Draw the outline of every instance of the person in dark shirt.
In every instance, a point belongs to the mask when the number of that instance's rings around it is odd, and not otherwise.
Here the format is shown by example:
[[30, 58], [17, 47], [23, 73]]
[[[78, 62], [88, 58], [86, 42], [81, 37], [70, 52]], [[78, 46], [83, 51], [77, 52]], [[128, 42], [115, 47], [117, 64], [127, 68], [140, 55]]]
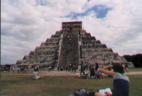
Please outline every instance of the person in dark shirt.
[[99, 67], [98, 63], [96, 63], [95, 70], [97, 71]]

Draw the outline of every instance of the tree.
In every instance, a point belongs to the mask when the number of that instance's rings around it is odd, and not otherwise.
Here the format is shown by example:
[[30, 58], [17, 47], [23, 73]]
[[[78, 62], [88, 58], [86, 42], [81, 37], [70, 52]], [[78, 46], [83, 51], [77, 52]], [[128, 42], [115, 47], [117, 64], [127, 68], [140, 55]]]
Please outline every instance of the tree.
[[132, 62], [133, 63], [135, 67], [142, 67], [142, 54], [136, 54], [134, 55], [126, 55], [122, 56], [129, 62]]

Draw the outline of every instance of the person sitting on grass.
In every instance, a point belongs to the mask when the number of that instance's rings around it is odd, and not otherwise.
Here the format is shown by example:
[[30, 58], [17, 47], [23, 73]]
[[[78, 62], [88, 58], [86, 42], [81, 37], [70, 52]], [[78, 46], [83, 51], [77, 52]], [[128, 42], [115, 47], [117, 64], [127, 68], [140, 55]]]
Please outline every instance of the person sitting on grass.
[[33, 79], [38, 80], [36, 79], [40, 79], [39, 70], [39, 66], [37, 64], [35, 67], [34, 65], [33, 74]]
[[113, 85], [112, 94], [108, 94], [104, 95], [98, 92], [96, 92], [95, 96], [129, 96], [129, 80], [128, 76], [126, 76], [124, 68], [121, 64], [113, 64], [113, 71], [107, 71], [103, 69], [98, 69], [98, 71], [108, 75], [111, 75], [113, 78]]

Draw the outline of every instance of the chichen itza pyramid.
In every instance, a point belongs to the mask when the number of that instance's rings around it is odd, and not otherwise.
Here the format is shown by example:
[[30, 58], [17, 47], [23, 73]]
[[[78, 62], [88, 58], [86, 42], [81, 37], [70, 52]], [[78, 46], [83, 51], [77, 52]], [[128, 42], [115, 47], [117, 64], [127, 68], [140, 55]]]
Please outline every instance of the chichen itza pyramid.
[[54, 35], [52, 35], [50, 39], [48, 39], [44, 42], [38, 47], [36, 47], [34, 51], [31, 51], [28, 55], [24, 56], [22, 60], [18, 60], [17, 63], [18, 64], [22, 65], [23, 64], [39, 64], [45, 66], [51, 66], [54, 68], [62, 69], [66, 69], [70, 65], [74, 66], [77, 68], [79, 67], [77, 66], [83, 63], [90, 64], [96, 64], [94, 63], [103, 64], [108, 64], [111, 62], [120, 62], [127, 63], [127, 61], [122, 57], [117, 54], [119, 53], [112, 52], [114, 51], [110, 48], [106, 48], [108, 47], [104, 44], [103, 44], [98, 40], [96, 40], [96, 38], [92, 36], [84, 30], [82, 28], [82, 22], [78, 21], [74, 21], [76, 22], [63, 22], [62, 24], [62, 28], [59, 32], [58, 30]]

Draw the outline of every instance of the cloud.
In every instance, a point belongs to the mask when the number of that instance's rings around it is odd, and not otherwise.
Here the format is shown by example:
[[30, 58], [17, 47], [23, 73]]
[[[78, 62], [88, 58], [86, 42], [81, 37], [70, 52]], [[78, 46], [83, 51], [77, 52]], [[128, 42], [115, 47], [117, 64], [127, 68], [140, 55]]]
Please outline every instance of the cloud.
[[[80, 18], [86, 23], [84, 27], [90, 31], [92, 35], [96, 36], [98, 40], [99, 39], [104, 43], [105, 43], [116, 52], [117, 52], [121, 55], [126, 54], [133, 54], [140, 53], [142, 52], [141, 49], [139, 42], [142, 42], [142, 27], [141, 29], [142, 22], [142, 18], [141, 16], [142, 12], [141, 7], [139, 3], [141, 3], [141, 1], [139, 0], [136, 2], [135, 2], [132, 0], [124, 0], [114, 1], [108, 0], [112, 2], [111, 3], [107, 3], [106, 1], [106, 5], [111, 6], [112, 9], [107, 15], [104, 19], [99, 20], [96, 18], [94, 18], [94, 15], [87, 16], [83, 18]], [[136, 42], [135, 43], [135, 47], [131, 45], [134, 45], [133, 42], [134, 41], [138, 41]], [[126, 47], [128, 46], [132, 46], [130, 48]], [[139, 40], [138, 38], [139, 36]]]
[[[34, 50], [36, 46], [39, 46], [41, 42], [43, 42], [53, 34], [57, 31], [61, 29], [61, 22], [66, 21], [70, 21], [79, 20], [83, 21], [83, 27], [86, 31], [91, 33], [91, 35], [95, 37], [110, 48], [117, 52], [121, 55], [126, 54], [134, 54], [142, 52], [141, 44], [142, 40], [142, 26], [141, 28], [142, 22], [142, 11], [141, 0], [135, 0], [137, 1], [131, 0], [11, 0], [2, 0], [1, 3], [1, 39], [2, 37], [1, 44], [2, 48], [1, 49], [1, 64], [10, 63], [14, 63], [18, 60], [23, 58], [23, 56], [28, 54], [32, 50]], [[78, 18], [71, 18], [76, 17]]]

